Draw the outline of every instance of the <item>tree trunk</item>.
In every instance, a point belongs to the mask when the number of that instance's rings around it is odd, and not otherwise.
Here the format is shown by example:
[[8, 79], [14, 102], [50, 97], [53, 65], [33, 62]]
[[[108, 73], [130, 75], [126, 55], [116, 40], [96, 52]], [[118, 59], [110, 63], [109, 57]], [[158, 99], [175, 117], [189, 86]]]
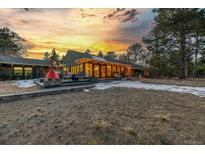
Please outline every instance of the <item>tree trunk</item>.
[[196, 43], [195, 56], [194, 68], [193, 73], [193, 77], [196, 77], [196, 71], [198, 60], [199, 44], [199, 38], [197, 33], [196, 39]]
[[181, 66], [179, 74], [179, 79], [185, 79], [186, 77], [186, 73], [187, 75], [186, 71], [187, 67], [186, 69], [186, 46], [185, 42], [186, 44], [185, 39], [185, 35], [186, 34], [182, 33], [181, 32], [179, 40], [180, 48], [180, 52], [179, 50], [180, 54], [180, 62]]

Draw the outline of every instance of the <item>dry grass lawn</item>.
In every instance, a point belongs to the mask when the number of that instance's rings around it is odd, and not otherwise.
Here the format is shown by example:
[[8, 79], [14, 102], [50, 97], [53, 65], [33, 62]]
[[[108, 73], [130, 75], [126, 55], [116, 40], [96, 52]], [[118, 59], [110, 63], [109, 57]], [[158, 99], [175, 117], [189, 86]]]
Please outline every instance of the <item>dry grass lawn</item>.
[[205, 87], [205, 77], [204, 79], [200, 78], [201, 79], [193, 78], [189, 78], [185, 80], [175, 79], [153, 79], [147, 78], [143, 78], [139, 80], [142, 81], [144, 83], [162, 84], [172, 85], [187, 86], [201, 87]]
[[27, 88], [20, 88], [14, 84], [16, 83], [14, 82], [18, 82], [16, 81], [0, 81], [0, 95], [5, 94], [11, 94], [18, 93], [27, 92], [36, 91], [40, 89], [40, 88], [36, 86]]
[[142, 90], [122, 88], [113, 88], [102, 91], [98, 90], [90, 90], [90, 92], [75, 92], [49, 96], [45, 96], [23, 100], [16, 101], [0, 104], [0, 144], [205, 144], [205, 98], [195, 96], [188, 94], [181, 94], [162, 91]]

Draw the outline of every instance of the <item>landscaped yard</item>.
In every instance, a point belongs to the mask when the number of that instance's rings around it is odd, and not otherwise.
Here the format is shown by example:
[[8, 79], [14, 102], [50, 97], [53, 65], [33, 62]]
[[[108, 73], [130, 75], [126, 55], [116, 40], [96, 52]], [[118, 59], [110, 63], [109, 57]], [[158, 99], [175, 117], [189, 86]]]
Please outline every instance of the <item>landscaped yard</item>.
[[205, 144], [205, 98], [188, 94], [184, 94], [172, 92], [136, 89], [130, 88], [112, 88], [104, 90], [98, 90], [94, 89], [84, 92], [74, 92], [28, 99], [4, 103], [0, 104], [0, 144]]

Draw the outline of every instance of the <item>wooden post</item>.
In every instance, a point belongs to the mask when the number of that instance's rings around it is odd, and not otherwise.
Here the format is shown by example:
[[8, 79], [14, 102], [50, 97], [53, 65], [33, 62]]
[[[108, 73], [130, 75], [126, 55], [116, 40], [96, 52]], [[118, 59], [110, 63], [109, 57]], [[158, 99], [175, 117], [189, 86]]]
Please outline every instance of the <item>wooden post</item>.
[[11, 74], [11, 79], [14, 79], [14, 67], [12, 63], [11, 65], [11, 69], [12, 73]]
[[25, 66], [23, 64], [23, 69], [22, 78], [25, 79]]
[[83, 72], [85, 75], [85, 63], [82, 63], [83, 67]]
[[112, 71], [112, 67], [113, 67], [111, 63], [111, 77], [110, 75], [111, 79], [113, 76]]
[[94, 64], [90, 64], [92, 65], [92, 78], [95, 78], [94, 73]]
[[105, 70], [106, 74], [105, 72], [105, 78], [107, 78], [107, 65], [105, 65]]
[[101, 73], [102, 69], [101, 71], [101, 65], [99, 63], [99, 78], [102, 78], [102, 71]]

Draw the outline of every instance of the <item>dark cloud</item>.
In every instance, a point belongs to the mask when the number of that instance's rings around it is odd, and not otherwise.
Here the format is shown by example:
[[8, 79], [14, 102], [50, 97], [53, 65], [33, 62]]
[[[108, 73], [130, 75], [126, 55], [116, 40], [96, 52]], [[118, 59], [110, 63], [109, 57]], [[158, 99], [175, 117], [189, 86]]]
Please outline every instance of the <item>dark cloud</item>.
[[135, 22], [137, 19], [137, 15], [139, 14], [137, 9], [129, 9], [121, 8], [117, 8], [117, 9], [105, 16], [104, 15], [104, 19], [112, 19], [110, 20], [116, 19], [121, 22]]
[[115, 15], [119, 16], [117, 14], [120, 12], [124, 11], [126, 9], [124, 8], [117, 8], [117, 9], [105, 16], [104, 18], [111, 18], [117, 16]]
[[[85, 13], [87, 12], [83, 9], [80, 9], [81, 13], [81, 18], [95, 17], [96, 15], [92, 13]], [[91, 10], [91, 9], [90, 8], [90, 10]]]

